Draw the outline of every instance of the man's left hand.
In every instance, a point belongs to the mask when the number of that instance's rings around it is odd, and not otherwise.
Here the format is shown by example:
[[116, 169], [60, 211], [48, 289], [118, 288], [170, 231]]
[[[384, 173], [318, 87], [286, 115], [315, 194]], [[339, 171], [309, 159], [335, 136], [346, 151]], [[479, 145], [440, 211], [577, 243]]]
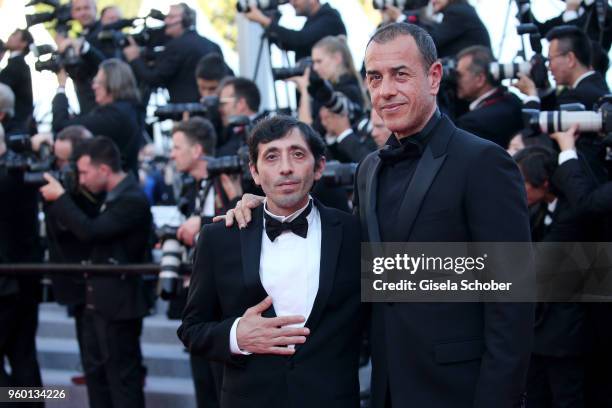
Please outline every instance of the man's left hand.
[[44, 173], [44, 178], [49, 183], [43, 186], [39, 189], [45, 200], [50, 202], [55, 201], [65, 193], [64, 189], [60, 182], [48, 173]]
[[133, 38], [130, 36], [126, 37], [128, 38], [129, 45], [123, 49], [123, 52], [125, 57], [128, 62], [130, 62], [140, 57], [140, 48]]
[[200, 217], [196, 216], [192, 216], [185, 221], [179, 228], [177, 232], [177, 238], [182, 242], [189, 246], [193, 246], [195, 243], [195, 239], [196, 235], [200, 232], [201, 226], [201, 221]]

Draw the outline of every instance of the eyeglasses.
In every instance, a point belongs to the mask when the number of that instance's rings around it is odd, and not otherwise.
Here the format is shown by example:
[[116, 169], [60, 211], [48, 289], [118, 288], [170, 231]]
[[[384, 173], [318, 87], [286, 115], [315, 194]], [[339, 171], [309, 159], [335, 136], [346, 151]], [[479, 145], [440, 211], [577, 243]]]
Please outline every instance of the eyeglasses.
[[567, 52], [563, 52], [565, 53], [560, 53], [556, 55], [552, 56], [549, 55], [548, 59], [548, 63], [550, 63], [555, 59], [559, 57], [564, 56], [568, 54]]
[[231, 96], [224, 98], [220, 98], [219, 101], [219, 105], [224, 105], [228, 103], [234, 102], [236, 98], [236, 96]]

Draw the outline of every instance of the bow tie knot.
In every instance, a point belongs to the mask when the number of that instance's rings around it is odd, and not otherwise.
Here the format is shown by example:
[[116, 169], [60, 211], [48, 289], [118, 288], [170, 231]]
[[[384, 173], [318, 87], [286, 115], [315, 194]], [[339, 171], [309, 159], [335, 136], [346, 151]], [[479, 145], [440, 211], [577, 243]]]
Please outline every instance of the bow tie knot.
[[268, 214], [264, 212], [265, 222], [265, 227], [266, 233], [272, 242], [285, 231], [290, 231], [303, 238], [307, 238], [308, 226], [307, 216], [310, 212], [312, 206], [312, 202], [308, 206], [300, 215], [290, 222], [282, 222], [272, 217]]

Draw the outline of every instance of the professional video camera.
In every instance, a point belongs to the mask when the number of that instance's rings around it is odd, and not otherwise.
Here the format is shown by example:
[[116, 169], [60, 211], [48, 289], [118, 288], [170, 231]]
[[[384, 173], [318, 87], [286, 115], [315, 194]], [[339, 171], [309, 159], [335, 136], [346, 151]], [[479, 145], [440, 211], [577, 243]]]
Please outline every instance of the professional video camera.
[[342, 163], [338, 161], [330, 161], [327, 162], [321, 178], [322, 182], [331, 187], [345, 187], [352, 188], [354, 185], [354, 179], [358, 163]]
[[40, 72], [47, 70], [56, 73], [62, 68], [69, 69], [78, 65], [83, 61], [74, 48], [75, 47], [70, 46], [65, 49], [63, 53], [56, 51], [53, 46], [49, 45], [32, 46], [33, 55], [38, 59], [35, 62], [35, 69]]
[[50, 12], [44, 12], [35, 14], [25, 15], [27, 28], [42, 23], [55, 21], [54, 27], [57, 32], [65, 35], [70, 30], [70, 26], [69, 22], [72, 20], [71, 13], [71, 7], [70, 3], [64, 4], [60, 4], [58, 0], [33, 0], [25, 5], [26, 7], [41, 4], [49, 5], [53, 10]]
[[313, 62], [311, 57], [306, 57], [299, 60], [294, 67], [290, 67], [272, 68], [272, 76], [275, 81], [280, 80], [286, 80], [289, 78], [303, 75], [306, 69], [312, 66]]
[[239, 13], [246, 13], [251, 11], [251, 7], [255, 6], [259, 9], [263, 11], [272, 11], [277, 9], [281, 5], [289, 3], [289, 0], [238, 0], [236, 4], [236, 8]]
[[332, 85], [329, 81], [321, 79], [313, 69], [310, 75], [308, 90], [309, 94], [313, 96], [313, 98], [332, 112], [338, 114], [344, 114], [348, 115], [351, 122], [357, 118], [362, 113], [360, 107], [349, 99], [347, 96], [340, 92], [335, 91]]
[[610, 146], [610, 135], [612, 135], [612, 95], [606, 95], [599, 100], [595, 111], [584, 111], [584, 106], [578, 104], [562, 105], [560, 111], [549, 111], [541, 112], [537, 110], [524, 109], [523, 113], [525, 124], [537, 134], [542, 133], [549, 134], [567, 130], [574, 125], [578, 125], [579, 132], [594, 132], [602, 134], [604, 138], [604, 143]]
[[398, 8], [406, 11], [419, 9], [424, 7], [428, 5], [429, 0], [373, 0], [373, 9], [383, 10], [390, 6]]
[[164, 225], [156, 230], [156, 234], [162, 247], [162, 257], [161, 261], [158, 285], [158, 293], [161, 298], [165, 300], [169, 300], [175, 297], [178, 293], [181, 283], [180, 275], [183, 262], [187, 252], [184, 246], [180, 243], [176, 237], [178, 227]]
[[219, 107], [219, 97], [214, 95], [203, 97], [199, 103], [187, 103], [169, 104], [158, 107], [154, 112], [154, 116], [161, 120], [171, 119], [172, 120], [181, 120], [184, 112], [189, 113], [190, 117], [197, 116], [203, 116], [210, 119], [216, 115], [218, 115]]

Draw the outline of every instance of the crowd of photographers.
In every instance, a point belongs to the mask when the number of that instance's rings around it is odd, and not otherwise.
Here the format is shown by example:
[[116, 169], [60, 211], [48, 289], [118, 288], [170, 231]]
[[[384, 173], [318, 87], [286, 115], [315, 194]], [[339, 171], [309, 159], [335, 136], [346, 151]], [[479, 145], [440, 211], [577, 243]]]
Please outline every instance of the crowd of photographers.
[[[98, 11], [94, 0], [74, 0], [68, 5], [40, 0], [54, 11], [26, 16], [28, 26], [53, 21], [56, 47], [36, 46], [28, 29], [17, 29], [0, 48], [9, 57], [0, 77], [0, 192], [0, 263], [40, 263], [125, 265], [151, 263], [153, 252], [162, 254], [160, 277], [122, 272], [100, 275], [88, 272], [51, 275], [53, 298], [74, 317], [90, 407], [144, 407], [143, 385], [146, 372], [139, 344], [143, 318], [152, 311], [157, 296], [169, 301], [168, 317], [180, 318], [189, 284], [188, 263], [202, 226], [233, 207], [245, 192], [259, 193], [249, 174], [245, 141], [254, 123], [275, 112], [262, 111], [259, 85], [244, 77], [236, 77], [224, 61], [220, 46], [195, 32], [196, 12], [182, 2], [171, 6], [167, 15], [153, 9], [146, 17], [125, 19], [114, 5]], [[527, 38], [535, 55], [520, 62], [502, 63], [494, 59], [487, 30], [473, 7], [465, 0], [373, 0], [384, 22], [403, 21], [423, 26], [434, 39], [445, 70], [438, 106], [461, 128], [499, 144], [514, 156], [524, 177], [534, 241], [612, 241], [609, 145], [612, 128], [612, 101], [605, 78], [612, 35], [612, 8], [603, 0], [567, 0], [563, 14], [542, 23], [531, 13], [529, 0], [518, 0], [518, 34]], [[312, 194], [326, 205], [350, 212], [353, 177], [357, 165], [368, 153], [385, 148], [391, 134], [370, 104], [366, 88], [346, 42], [346, 30], [339, 12], [318, 0], [290, 0], [297, 14], [307, 19], [300, 31], [279, 26], [278, 0], [238, 1], [238, 11], [265, 30], [267, 40], [296, 55], [295, 66], [272, 68], [273, 80], [294, 82], [299, 96], [295, 116], [315, 129], [326, 142], [328, 167]], [[527, 391], [528, 406], [612, 406], [605, 382], [612, 378], [610, 307], [605, 304], [541, 304]], [[41, 386], [34, 341], [41, 297], [40, 277], [0, 276], [0, 359], [7, 359], [10, 372], [0, 363], [0, 386]], [[56, 72], [59, 86], [52, 103], [52, 134], [38, 133], [33, 118], [32, 79], [24, 58], [32, 49], [37, 59], [35, 68]], [[165, 155], [153, 151], [145, 113], [150, 96], [158, 87], [168, 90], [168, 102], [153, 113], [159, 120], [172, 119], [171, 148]], [[216, 391], [221, 368], [192, 354], [191, 362], [198, 407], [217, 406]], [[152, 225], [152, 205], [175, 205], [183, 220], [173, 225]], [[80, 107], [78, 116], [71, 114], [64, 87], [71, 78]], [[83, 28], [77, 38], [67, 35], [74, 20]], [[137, 25], [142, 29], [135, 35], [125, 35], [123, 29]], [[159, 29], [146, 25], [151, 18], [165, 22]], [[548, 42], [548, 55], [542, 55], [542, 39]], [[44, 223], [39, 224], [39, 210], [44, 214]]]

